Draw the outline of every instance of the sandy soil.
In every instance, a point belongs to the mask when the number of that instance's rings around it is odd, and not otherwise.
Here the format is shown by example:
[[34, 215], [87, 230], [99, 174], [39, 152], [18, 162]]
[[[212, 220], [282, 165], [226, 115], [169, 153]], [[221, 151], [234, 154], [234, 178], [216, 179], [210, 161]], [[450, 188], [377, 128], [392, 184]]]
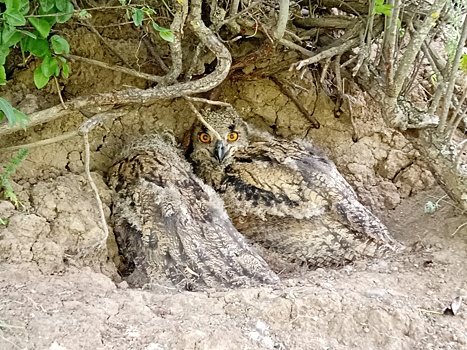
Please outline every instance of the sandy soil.
[[441, 199], [439, 208], [432, 214], [424, 213], [425, 202], [439, 200], [443, 194], [438, 190], [423, 193], [405, 201], [385, 219], [394, 235], [408, 245], [408, 251], [401, 255], [378, 261], [361, 261], [341, 269], [297, 270], [283, 277], [281, 286], [239, 290], [209, 291], [201, 293], [162, 289], [155, 291], [129, 289], [126, 283], [111, 279], [113, 273], [89, 259], [86, 267], [64, 261], [61, 269], [43, 269], [48, 265], [58, 263], [44, 261], [16, 264], [5, 261], [0, 264], [0, 349], [144, 349], [148, 350], [177, 349], [366, 349], [465, 349], [467, 345], [467, 313], [464, 304], [455, 316], [441, 314], [457, 296], [467, 296], [467, 273], [464, 263], [467, 257], [467, 229], [463, 228], [452, 236], [457, 227], [467, 221], [466, 217], [459, 214], [451, 202]]

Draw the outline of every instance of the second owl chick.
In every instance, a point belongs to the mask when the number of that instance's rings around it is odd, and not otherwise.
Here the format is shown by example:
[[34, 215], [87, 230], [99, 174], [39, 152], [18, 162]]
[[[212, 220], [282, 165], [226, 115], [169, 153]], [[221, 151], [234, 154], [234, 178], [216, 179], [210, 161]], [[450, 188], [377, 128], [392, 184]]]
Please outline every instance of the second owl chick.
[[255, 242], [278, 252], [291, 259], [300, 261], [314, 267], [343, 264], [363, 256], [373, 257], [386, 250], [399, 250], [402, 246], [394, 240], [383, 223], [359, 202], [355, 192], [338, 171], [333, 162], [309, 142], [284, 140], [249, 128], [232, 108], [220, 111], [204, 110], [203, 115], [206, 120], [219, 134], [220, 140], [201, 124], [192, 132], [192, 150], [190, 156], [197, 174], [220, 194], [224, 200], [226, 208], [237, 229]]

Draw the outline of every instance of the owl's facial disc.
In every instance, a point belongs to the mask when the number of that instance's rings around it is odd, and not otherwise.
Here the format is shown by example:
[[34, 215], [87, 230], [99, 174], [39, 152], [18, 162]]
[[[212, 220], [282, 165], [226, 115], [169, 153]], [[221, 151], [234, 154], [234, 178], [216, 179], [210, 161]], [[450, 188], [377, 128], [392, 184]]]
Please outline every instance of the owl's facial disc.
[[239, 137], [239, 133], [230, 129], [226, 135], [221, 134], [222, 140], [216, 140], [209, 134], [208, 130], [204, 129], [198, 133], [198, 140], [206, 146], [206, 150], [208, 150], [212, 156], [217, 162], [222, 163], [229, 157], [235, 148], [234, 144], [235, 144]]

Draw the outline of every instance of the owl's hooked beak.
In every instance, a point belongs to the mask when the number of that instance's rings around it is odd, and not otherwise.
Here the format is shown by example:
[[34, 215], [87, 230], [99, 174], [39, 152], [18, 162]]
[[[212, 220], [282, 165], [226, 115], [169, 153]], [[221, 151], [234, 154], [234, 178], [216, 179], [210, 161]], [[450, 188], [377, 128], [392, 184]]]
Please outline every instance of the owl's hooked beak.
[[213, 154], [215, 159], [221, 163], [224, 159], [228, 152], [228, 148], [224, 141], [220, 140], [217, 140], [214, 146], [214, 149]]

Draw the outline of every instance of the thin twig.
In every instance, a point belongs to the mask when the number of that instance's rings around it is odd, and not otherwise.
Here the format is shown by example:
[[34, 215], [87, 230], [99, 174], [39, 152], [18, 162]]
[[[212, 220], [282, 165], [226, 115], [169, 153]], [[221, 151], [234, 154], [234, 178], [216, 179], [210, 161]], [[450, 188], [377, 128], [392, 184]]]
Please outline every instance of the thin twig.
[[443, 315], [443, 312], [436, 311], [423, 309], [418, 309], [418, 311], [425, 313], [426, 313], [436, 314]]
[[57, 77], [55, 75], [54, 78], [56, 84], [57, 92], [59, 96], [61, 103], [64, 109], [67, 109], [67, 107], [64, 102], [60, 89], [60, 88]]
[[338, 55], [342, 54], [347, 51], [351, 48], [359, 43], [360, 39], [358, 37], [349, 40], [341, 44], [342, 45], [332, 47], [319, 53], [313, 53], [314, 55], [308, 59], [302, 60], [298, 62], [291, 65], [291, 69], [295, 68], [296, 70], [300, 70], [305, 66], [316, 63], [324, 59], [332, 57]]
[[315, 55], [316, 55], [316, 53], [306, 49], [299, 45], [293, 42], [283, 38], [277, 41], [284, 46], [291, 49], [299, 52], [305, 56], [311, 57]]
[[324, 63], [321, 74], [320, 83], [323, 84], [327, 74], [329, 67], [331, 63], [331, 58], [327, 58]]
[[23, 349], [20, 347], [10, 340], [6, 338], [1, 335], [0, 334], [0, 339], [1, 339], [11, 344], [16, 348], [19, 349]]
[[97, 66], [111, 70], [122, 72], [133, 76], [155, 82], [160, 83], [164, 81], [164, 77], [140, 72], [133, 69], [128, 68], [120, 66], [114, 65], [100, 61], [79, 56], [70, 54], [69, 53], [66, 57], [76, 61], [78, 61]]
[[462, 113], [462, 114], [459, 115], [454, 123], [454, 124], [450, 130], [450, 133], [447, 140], [447, 144], [451, 144], [454, 136], [454, 134], [458, 127], [461, 121], [464, 120], [465, 117], [467, 113], [467, 109], [464, 109]]
[[78, 131], [74, 131], [62, 134], [58, 136], [34, 142], [27, 144], [20, 145], [3, 148], [0, 149], [0, 153], [4, 153], [16, 151], [20, 149], [25, 148], [29, 149], [47, 145], [52, 144], [58, 142], [64, 141], [73, 137], [78, 136]]
[[454, 113], [451, 117], [450, 121], [446, 127], [446, 132], [448, 135], [447, 143], [450, 144], [454, 135], [455, 131], [463, 118], [464, 118], [466, 112], [465, 108], [461, 114], [459, 114], [459, 113], [463, 105], [465, 100], [467, 97], [467, 86], [463, 87], [464, 92], [462, 96], [460, 101], [458, 103], [456, 109]]
[[202, 98], [188, 96], [184, 96], [183, 98], [190, 101], [197, 102], [201, 102], [213, 105], [227, 107], [231, 107], [233, 106], [229, 103], [224, 102], [220, 101], [216, 101]]
[[271, 75], [270, 77], [279, 87], [282, 92], [291, 99], [305, 118], [310, 121], [313, 127], [314, 128], [318, 129], [320, 128], [320, 124], [318, 120], [313, 116], [313, 113], [308, 112], [291, 89], [288, 87], [288, 83], [283, 80], [275, 75]]
[[256, 7], [261, 4], [264, 0], [261, 0], [253, 2], [249, 7], [248, 7], [241, 11], [235, 14], [231, 12], [231, 17], [228, 18], [222, 22], [221, 22], [219, 26], [221, 27], [224, 25], [229, 23], [243, 15], [252, 9]]
[[463, 228], [463, 227], [467, 225], [467, 222], [466, 222], [462, 224], [457, 227], [457, 229], [450, 235], [452, 236], [456, 235], [459, 230]]
[[[110, 45], [105, 38], [102, 37], [102, 36], [89, 20], [82, 18], [79, 20], [87, 25], [94, 34], [96, 34], [99, 39], [113, 54], [117, 56], [120, 61], [128, 68], [131, 68], [131, 64], [116, 50], [114, 46]], [[72, 0], [73, 3], [75, 8], [80, 12], [80, 8], [76, 0]]]
[[196, 108], [191, 101], [184, 96], [184, 97], [187, 102], [187, 103], [198, 119], [200, 121], [205, 125], [207, 129], [213, 133], [217, 141], [218, 140], [222, 140], [221, 136], [219, 134], [204, 118], [201, 114]]
[[438, 126], [438, 132], [444, 132], [445, 126], [446, 126], [447, 118], [451, 104], [452, 95], [453, 95], [456, 78], [458, 74], [458, 70], [465, 43], [467, 38], [467, 16], [465, 16], [461, 34], [459, 40], [456, 52], [450, 72], [450, 76], [448, 84], [444, 98], [440, 120]]
[[87, 132], [82, 135], [84, 143], [85, 151], [85, 172], [90, 185], [95, 195], [95, 198], [98, 204], [98, 208], [101, 219], [102, 228], [104, 232], [104, 235], [98, 244], [97, 247], [103, 248], [106, 244], [109, 234], [109, 232], [103, 208], [103, 206], [98, 190], [92, 178], [90, 171], [90, 147], [88, 138], [88, 134]]
[[[162, 59], [157, 49], [157, 45], [153, 44], [151, 39], [147, 36], [143, 36], [143, 38], [142, 39], [146, 47], [151, 55], [156, 61], [162, 70], [166, 73], [170, 70]], [[146, 33], [144, 29], [141, 30]]]

